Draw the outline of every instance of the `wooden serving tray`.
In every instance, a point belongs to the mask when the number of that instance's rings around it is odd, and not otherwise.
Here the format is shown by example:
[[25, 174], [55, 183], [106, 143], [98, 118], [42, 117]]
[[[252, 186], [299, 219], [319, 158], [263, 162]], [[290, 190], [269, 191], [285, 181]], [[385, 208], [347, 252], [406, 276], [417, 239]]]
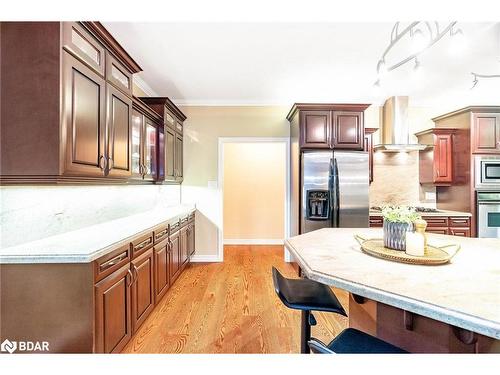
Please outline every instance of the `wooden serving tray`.
[[[424, 256], [414, 256], [406, 254], [406, 252], [387, 248], [384, 245], [383, 239], [366, 239], [358, 235], [354, 235], [355, 238], [360, 245], [363, 252], [372, 256], [392, 261], [403, 263], [419, 265], [439, 265], [448, 263], [456, 255], [460, 249], [460, 245], [454, 244], [439, 247], [428, 245]], [[446, 248], [455, 248], [453, 253], [451, 254], [444, 250]]]

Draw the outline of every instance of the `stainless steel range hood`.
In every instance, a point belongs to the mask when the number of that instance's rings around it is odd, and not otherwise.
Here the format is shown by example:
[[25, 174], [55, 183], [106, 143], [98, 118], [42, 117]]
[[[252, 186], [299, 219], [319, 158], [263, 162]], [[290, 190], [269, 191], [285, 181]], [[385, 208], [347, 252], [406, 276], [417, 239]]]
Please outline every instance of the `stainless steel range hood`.
[[394, 96], [386, 100], [383, 109], [383, 120], [381, 128], [381, 144], [375, 145], [374, 149], [389, 152], [394, 152], [407, 151], [424, 150], [428, 146], [419, 144], [414, 144], [410, 143], [409, 125], [408, 118], [408, 96]]

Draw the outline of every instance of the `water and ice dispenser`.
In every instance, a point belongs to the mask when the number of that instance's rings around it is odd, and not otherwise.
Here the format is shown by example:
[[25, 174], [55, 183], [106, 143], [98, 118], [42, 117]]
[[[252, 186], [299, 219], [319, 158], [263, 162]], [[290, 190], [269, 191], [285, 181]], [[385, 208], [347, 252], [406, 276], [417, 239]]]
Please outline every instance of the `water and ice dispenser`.
[[306, 216], [308, 220], [326, 220], [330, 219], [330, 196], [328, 190], [306, 190], [307, 212]]

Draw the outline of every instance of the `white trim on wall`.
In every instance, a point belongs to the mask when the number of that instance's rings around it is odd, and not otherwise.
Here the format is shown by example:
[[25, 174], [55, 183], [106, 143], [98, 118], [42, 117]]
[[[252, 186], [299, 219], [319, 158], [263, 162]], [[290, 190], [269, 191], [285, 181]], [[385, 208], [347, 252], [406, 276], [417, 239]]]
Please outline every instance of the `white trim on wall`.
[[[285, 143], [286, 160], [285, 189], [285, 203], [284, 207], [285, 221], [284, 235], [287, 239], [290, 234], [290, 139], [287, 137], [218, 137], [218, 183], [220, 203], [219, 217], [218, 242], [217, 258], [221, 261], [223, 260], [223, 247], [225, 242], [223, 236], [223, 201], [224, 193], [223, 189], [224, 175], [223, 171], [224, 155], [224, 143]], [[284, 257], [285, 261], [290, 262], [291, 258], [288, 250], [284, 249]], [[280, 240], [282, 245], [283, 240]]]
[[191, 257], [190, 262], [195, 263], [203, 263], [207, 262], [208, 263], [221, 262], [222, 260], [223, 259], [219, 259], [218, 255], [214, 254], [210, 255], [196, 255], [196, 254]]
[[224, 245], [283, 245], [285, 240], [281, 239], [224, 239]]
[[133, 80], [134, 83], [145, 93], [149, 96], [154, 97], [160, 96], [139, 76], [138, 75], [134, 75]]

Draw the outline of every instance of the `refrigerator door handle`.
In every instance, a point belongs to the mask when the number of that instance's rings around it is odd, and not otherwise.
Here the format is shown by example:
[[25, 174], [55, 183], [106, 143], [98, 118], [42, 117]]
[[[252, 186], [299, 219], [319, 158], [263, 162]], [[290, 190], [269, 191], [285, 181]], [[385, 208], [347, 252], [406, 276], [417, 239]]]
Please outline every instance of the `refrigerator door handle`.
[[334, 157], [331, 161], [331, 175], [332, 185], [329, 192], [333, 195], [332, 204], [332, 227], [336, 228], [339, 227], [340, 204], [339, 199], [340, 201], [339, 184], [339, 176], [337, 160]]

